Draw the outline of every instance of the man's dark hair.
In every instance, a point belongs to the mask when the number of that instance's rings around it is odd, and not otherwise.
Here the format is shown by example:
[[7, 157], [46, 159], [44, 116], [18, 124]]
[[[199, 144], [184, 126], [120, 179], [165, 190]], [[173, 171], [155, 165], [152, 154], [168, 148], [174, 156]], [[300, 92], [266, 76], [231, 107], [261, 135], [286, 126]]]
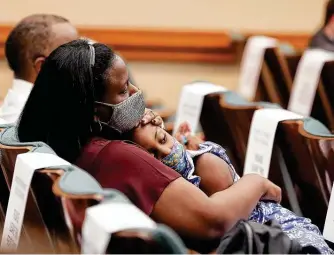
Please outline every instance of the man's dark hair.
[[36, 14], [27, 17], [20, 21], [9, 34], [5, 44], [5, 53], [9, 66], [17, 77], [25, 75], [27, 65], [28, 65], [37, 58], [45, 55], [45, 52], [52, 42], [53, 37], [52, 28], [53, 24], [70, 22], [68, 20], [60, 16], [48, 14]]
[[330, 20], [333, 15], [334, 15], [334, 0], [329, 0], [327, 3], [326, 8], [325, 19], [324, 26], [326, 26]]

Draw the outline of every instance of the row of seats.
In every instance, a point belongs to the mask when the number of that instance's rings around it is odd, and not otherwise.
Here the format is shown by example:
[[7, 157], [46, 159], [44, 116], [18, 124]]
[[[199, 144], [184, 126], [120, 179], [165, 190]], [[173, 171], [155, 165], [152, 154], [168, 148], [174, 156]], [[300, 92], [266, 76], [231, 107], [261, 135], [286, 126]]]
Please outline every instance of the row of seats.
[[[264, 51], [262, 65], [261, 63], [258, 83], [254, 95], [248, 99], [256, 101], [266, 101], [279, 104], [281, 106], [285, 109], [288, 108], [291, 97], [291, 93], [296, 82], [296, 76], [301, 60], [306, 61], [302, 57], [305, 52], [320, 51], [318, 50], [312, 49], [302, 52], [295, 49], [290, 45], [279, 42], [273, 44], [262, 45]], [[327, 126], [330, 130], [334, 130], [334, 106], [331, 99], [334, 95], [334, 90], [332, 84], [334, 81], [333, 73], [334, 63], [334, 59], [331, 53], [327, 54], [332, 56], [326, 60], [322, 68], [318, 82], [315, 86], [316, 90], [311, 110], [309, 115], [317, 119]], [[256, 40], [256, 37], [252, 37], [248, 40]], [[268, 40], [273, 38], [261, 38]], [[307, 73], [300, 74], [306, 76]], [[319, 52], [320, 56], [323, 52]], [[239, 42], [244, 44], [244, 41]]]
[[[268, 178], [281, 187], [283, 192], [283, 205], [298, 214], [313, 219], [311, 220], [323, 230], [334, 180], [334, 137], [332, 133], [334, 120], [332, 99], [334, 91], [331, 84], [334, 80], [331, 76], [333, 72], [333, 60], [325, 60], [321, 70], [319, 79], [314, 86], [316, 88], [314, 100], [310, 100], [310, 113], [299, 119], [281, 121], [277, 128]], [[205, 96], [200, 117], [200, 123], [206, 139], [218, 143], [226, 148], [239, 174], [242, 175], [245, 167], [246, 155], [252, 121], [255, 112], [261, 109], [284, 109], [288, 108], [298, 68], [304, 52], [298, 52], [288, 45], [279, 43], [272, 45], [263, 46], [263, 59], [260, 66], [258, 78], [251, 101], [247, 101], [241, 90], [237, 93], [233, 91], [224, 91], [217, 93], [210, 93]], [[243, 58], [247, 57], [246, 49]], [[238, 41], [243, 45], [242, 39]], [[246, 71], [241, 68], [241, 72]]]
[[[310, 60], [310, 51], [316, 57], [320, 68], [319, 76], [312, 80], [313, 84], [303, 84], [305, 92], [300, 95], [307, 99], [305, 104], [309, 104], [310, 111], [301, 110], [302, 115], [300, 118], [284, 120], [279, 123], [276, 131], [268, 178], [282, 188], [283, 206], [290, 209], [300, 216], [308, 217], [323, 231], [325, 222], [328, 211], [334, 178], [334, 134], [332, 134], [334, 119], [332, 99], [334, 91], [331, 85], [334, 80], [331, 76], [333, 72], [334, 57], [330, 53], [319, 50], [307, 50], [305, 54], [297, 51], [289, 45], [271, 38], [259, 37], [248, 38], [247, 45], [242, 37], [238, 37], [233, 44], [236, 49], [242, 48], [244, 52], [241, 63], [241, 77], [247, 71], [256, 76], [254, 72], [259, 71], [255, 84], [246, 83], [247, 89], [253, 91], [249, 102], [245, 99], [250, 93], [243, 93], [242, 84], [237, 88], [237, 92], [217, 89], [216, 93], [203, 93], [204, 99], [200, 117], [201, 128], [194, 125], [196, 131], [203, 131], [205, 139], [220, 144], [226, 148], [239, 174], [243, 175], [249, 142], [254, 113], [262, 109], [290, 109], [293, 92], [297, 83], [296, 76], [307, 76], [301, 65]], [[258, 67], [243, 67], [243, 63], [247, 57], [254, 61], [252, 54], [259, 54], [258, 49], [252, 50], [246, 47], [251, 40], [260, 42], [256, 47], [261, 48], [263, 55]], [[184, 114], [184, 119], [180, 118], [180, 111], [176, 115], [177, 124], [183, 120], [196, 119], [196, 112]], [[213, 85], [208, 82], [193, 82], [194, 87], [206, 84], [208, 86]], [[193, 95], [204, 92], [193, 88]], [[333, 236], [330, 241], [334, 242]]]
[[[98, 248], [95, 244], [98, 240], [88, 240], [81, 234], [82, 226], [89, 223], [84, 222], [86, 209], [107, 204], [104, 214], [112, 218], [112, 223], [108, 226], [106, 219], [102, 231], [119, 227], [117, 233], [113, 232], [108, 233], [109, 239], [108, 244], [102, 252], [115, 253], [166, 253], [178, 254], [185, 253], [186, 249], [178, 236], [166, 226], [153, 223], [149, 225], [141, 224], [142, 220], [136, 222], [129, 219], [140, 217], [146, 221], [151, 221], [148, 217], [138, 210], [126, 210], [133, 207], [130, 201], [122, 194], [115, 190], [103, 189], [97, 181], [85, 171], [58, 158], [52, 149], [45, 144], [39, 142], [33, 143], [19, 143], [16, 138], [14, 126], [2, 124], [0, 138], [1, 162], [0, 186], [1, 192], [1, 232], [5, 228], [1, 248], [8, 251], [15, 248], [26, 253], [80, 253], [80, 246], [85, 247], [86, 253], [96, 252]], [[22, 182], [29, 186], [29, 179], [18, 176], [19, 166], [23, 167], [25, 172], [31, 167], [36, 167], [34, 161], [38, 160], [38, 166], [45, 165], [34, 170], [25, 210], [19, 210], [20, 206], [14, 203], [14, 208], [8, 204], [17, 198], [16, 186], [22, 186]], [[125, 214], [117, 215], [118, 206], [126, 207]], [[20, 237], [19, 213], [23, 214], [22, 232]], [[98, 229], [88, 232], [98, 236]], [[14, 194], [10, 194], [10, 185]], [[25, 203], [23, 198], [20, 204]]]
[[[287, 169], [293, 184], [303, 216], [311, 218], [314, 223], [323, 229], [324, 219], [325, 219], [333, 182], [334, 180], [334, 159], [333, 161], [334, 136], [322, 123], [310, 117], [299, 120], [289, 120], [281, 122], [276, 133], [275, 146], [272, 156], [270, 168], [269, 179], [283, 188], [283, 205], [288, 208], [293, 209], [288, 198], [291, 197], [288, 193], [282, 174], [283, 169]], [[228, 151], [239, 175], [243, 174], [247, 148], [248, 138], [254, 112], [260, 109], [269, 108], [280, 108], [280, 105], [261, 102], [248, 102], [239, 96], [235, 92], [229, 91], [224, 93], [210, 95], [205, 98], [200, 119], [203, 131], [207, 140], [213, 141], [224, 146]]]

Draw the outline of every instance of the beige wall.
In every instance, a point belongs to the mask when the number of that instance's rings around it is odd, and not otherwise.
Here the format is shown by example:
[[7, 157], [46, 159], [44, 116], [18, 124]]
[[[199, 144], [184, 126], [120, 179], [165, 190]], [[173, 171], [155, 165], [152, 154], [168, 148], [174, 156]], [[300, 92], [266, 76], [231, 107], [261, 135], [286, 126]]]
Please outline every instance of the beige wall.
[[128, 26], [149, 27], [173, 27], [213, 29], [252, 29], [275, 30], [304, 31], [311, 31], [316, 27], [321, 18], [323, 3], [327, 0], [167, 0], [97, 0], [93, 1], [83, 0], [59, 0], [55, 1], [47, 0], [7, 0], [1, 1], [0, 16], [0, 22], [14, 22], [29, 14], [36, 12], [51, 12], [63, 15], [71, 19], [75, 24], [88, 25]]
[[3, 99], [6, 94], [8, 89], [10, 86], [12, 79], [12, 74], [9, 70], [5, 61], [1, 61], [0, 59], [0, 95], [0, 99]]
[[[26, 15], [39, 12], [55, 13], [68, 17], [75, 25], [141, 27], [204, 29], [253, 30], [259, 30], [285, 32], [311, 32], [315, 30], [322, 20], [324, 0], [167, 0], [97, 0], [93, 1], [77, 0], [59, 0], [55, 1], [47, 0], [9, 0], [0, 2], [0, 23], [14, 23]], [[135, 78], [140, 86], [144, 89], [150, 98], [159, 97], [170, 107], [175, 108], [180, 88], [183, 84], [195, 79], [209, 80], [233, 88], [237, 82], [238, 69], [234, 66], [192, 64], [131, 62], [130, 64]], [[0, 63], [0, 74], [2, 86], [0, 90], [0, 98], [4, 95], [10, 83], [10, 73], [6, 67], [5, 63]], [[168, 90], [168, 95], [161, 93]]]

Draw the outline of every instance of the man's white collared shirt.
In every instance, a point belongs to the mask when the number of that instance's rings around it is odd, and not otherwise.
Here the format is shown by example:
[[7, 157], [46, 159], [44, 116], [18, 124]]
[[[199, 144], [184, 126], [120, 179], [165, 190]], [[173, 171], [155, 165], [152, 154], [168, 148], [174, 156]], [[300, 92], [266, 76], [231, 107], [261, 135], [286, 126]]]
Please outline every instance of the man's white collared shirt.
[[32, 89], [33, 85], [32, 83], [19, 79], [14, 79], [13, 82], [12, 88], [9, 89], [7, 94], [1, 107], [0, 108], [0, 118], [4, 120], [8, 123], [12, 123], [16, 122], [20, 115], [23, 109]]

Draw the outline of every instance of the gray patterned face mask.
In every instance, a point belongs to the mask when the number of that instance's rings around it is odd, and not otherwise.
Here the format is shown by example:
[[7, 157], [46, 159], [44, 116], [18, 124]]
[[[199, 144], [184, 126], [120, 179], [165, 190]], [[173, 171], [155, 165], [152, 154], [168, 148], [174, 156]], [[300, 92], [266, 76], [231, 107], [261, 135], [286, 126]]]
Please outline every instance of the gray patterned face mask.
[[107, 125], [122, 134], [123, 133], [129, 131], [135, 127], [136, 127], [143, 117], [145, 112], [145, 107], [146, 107], [142, 91], [139, 91], [134, 94], [122, 102], [118, 104], [114, 105], [96, 101], [95, 103], [106, 107], [111, 108], [111, 115], [108, 122], [100, 122], [103, 124]]

